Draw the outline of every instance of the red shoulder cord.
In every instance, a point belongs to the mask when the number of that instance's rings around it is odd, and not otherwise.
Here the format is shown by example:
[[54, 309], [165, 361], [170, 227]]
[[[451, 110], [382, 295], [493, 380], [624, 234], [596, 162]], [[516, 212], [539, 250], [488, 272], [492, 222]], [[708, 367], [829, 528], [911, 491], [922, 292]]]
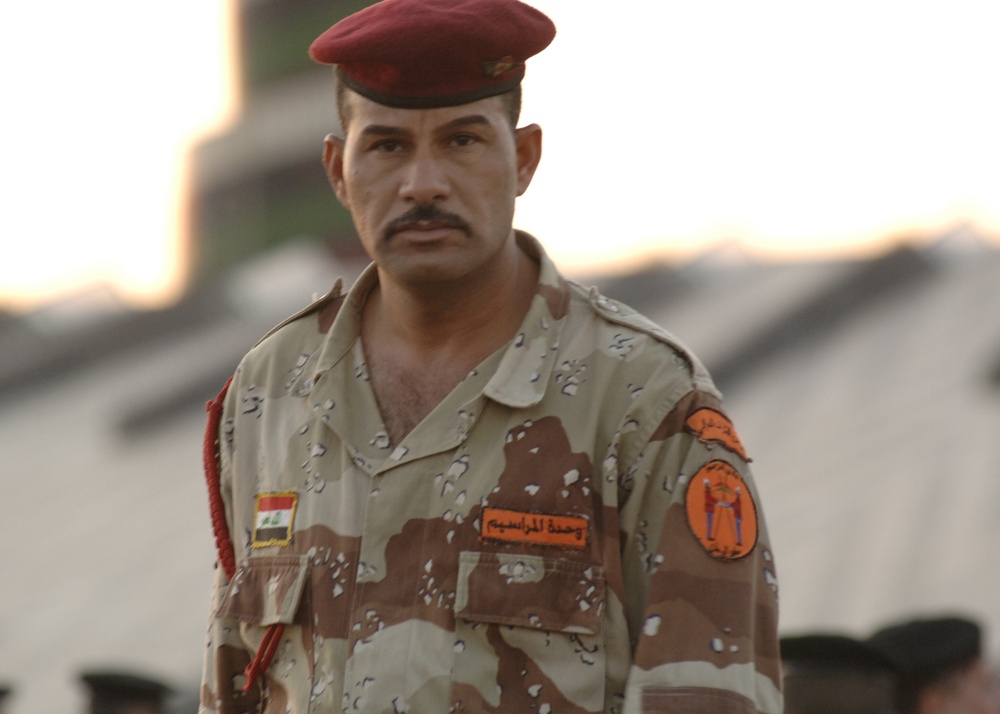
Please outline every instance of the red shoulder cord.
[[203, 446], [203, 463], [208, 489], [210, 513], [219, 560], [228, 579], [232, 578], [235, 573], [235, 561], [234, 548], [230, 537], [221, 490], [218, 459], [219, 439], [219, 427], [223, 409], [224, 400], [232, 381], [231, 376], [214, 401], [206, 402], [208, 417]]
[[[229, 531], [221, 489], [218, 460], [219, 438], [219, 427], [223, 409], [224, 400], [232, 381], [231, 376], [214, 401], [207, 402], [206, 407], [208, 418], [203, 447], [203, 462], [208, 489], [211, 520], [220, 563], [228, 579], [233, 577], [236, 569], [234, 548]], [[284, 624], [276, 623], [269, 626], [254, 658], [245, 670], [246, 682], [243, 688], [244, 693], [249, 691], [260, 674], [267, 670], [276, 652], [284, 630]]]
[[268, 626], [263, 639], [253, 660], [245, 670], [246, 681], [243, 688], [243, 692], [249, 692], [258, 676], [268, 669], [280, 643], [286, 625], [279, 623], [275, 623]]

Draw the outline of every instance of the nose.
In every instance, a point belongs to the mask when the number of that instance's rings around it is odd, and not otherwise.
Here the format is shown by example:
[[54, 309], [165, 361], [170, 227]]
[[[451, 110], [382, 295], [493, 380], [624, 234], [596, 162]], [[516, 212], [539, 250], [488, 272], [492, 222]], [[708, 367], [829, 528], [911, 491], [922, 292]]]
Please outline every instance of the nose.
[[450, 184], [446, 173], [439, 159], [429, 150], [415, 153], [405, 168], [400, 187], [400, 195], [406, 202], [421, 205], [427, 205], [445, 200], [450, 194]]

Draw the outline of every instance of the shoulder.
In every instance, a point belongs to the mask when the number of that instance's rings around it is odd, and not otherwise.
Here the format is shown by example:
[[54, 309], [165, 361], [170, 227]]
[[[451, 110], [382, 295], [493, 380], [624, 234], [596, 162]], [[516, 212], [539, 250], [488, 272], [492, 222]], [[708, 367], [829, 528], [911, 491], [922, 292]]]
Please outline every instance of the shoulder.
[[637, 361], [636, 368], [643, 364], [653, 368], [669, 363], [682, 366], [690, 381], [690, 388], [716, 392], [709, 373], [693, 351], [678, 337], [627, 304], [604, 295], [595, 287], [587, 287], [566, 280], [570, 294], [569, 318], [579, 321], [589, 321], [597, 325], [602, 332], [611, 332], [621, 345], [642, 343], [642, 349], [629, 349], [626, 357], [627, 361]]
[[346, 294], [343, 290], [343, 281], [338, 278], [331, 290], [298, 312], [287, 318], [273, 328], [258, 341], [257, 347], [269, 339], [283, 332], [289, 332], [288, 328], [294, 325], [299, 329], [303, 328], [313, 330], [319, 334], [325, 334], [329, 329], [332, 323], [344, 301]]

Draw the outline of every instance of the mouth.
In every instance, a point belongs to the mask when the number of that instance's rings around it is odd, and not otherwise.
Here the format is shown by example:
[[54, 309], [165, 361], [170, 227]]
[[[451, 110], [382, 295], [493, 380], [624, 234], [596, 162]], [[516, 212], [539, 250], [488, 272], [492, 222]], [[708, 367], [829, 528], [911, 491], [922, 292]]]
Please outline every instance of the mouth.
[[420, 221], [413, 221], [400, 224], [397, 226], [394, 232], [414, 231], [434, 231], [444, 229], [460, 229], [459, 225], [450, 221], [434, 220], [432, 221], [422, 220]]

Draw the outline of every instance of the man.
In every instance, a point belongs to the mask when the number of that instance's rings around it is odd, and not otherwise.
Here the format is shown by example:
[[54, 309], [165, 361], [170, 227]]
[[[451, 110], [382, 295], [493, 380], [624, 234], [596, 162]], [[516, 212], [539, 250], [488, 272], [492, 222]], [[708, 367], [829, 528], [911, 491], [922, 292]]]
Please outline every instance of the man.
[[783, 637], [780, 641], [784, 675], [785, 714], [894, 714], [894, 671], [891, 662], [879, 652], [864, 642], [845, 635], [828, 633], [812, 633]]
[[[351, 211], [360, 239], [374, 262], [345, 295], [340, 287], [271, 333], [242, 361], [227, 392], [211, 405], [205, 455], [221, 566], [202, 697], [204, 711], [331, 712], [780, 712], [781, 705], [775, 570], [745, 452], [703, 367], [678, 341], [628, 308], [562, 279], [535, 238], [512, 228], [515, 199], [527, 189], [541, 156], [541, 128], [516, 125], [524, 62], [550, 43], [556, 30], [547, 16], [515, 0], [385, 0], [330, 27], [310, 48], [314, 60], [335, 65], [343, 135], [326, 139], [323, 161], [336, 196]], [[703, 481], [743, 492], [743, 534], [705, 539]]]
[[870, 644], [890, 659], [898, 671], [898, 688], [897, 705], [901, 714], [1000, 714], [1000, 684], [983, 651], [981, 627], [965, 617], [943, 616], [911, 620], [887, 626], [877, 631], [869, 640]]

